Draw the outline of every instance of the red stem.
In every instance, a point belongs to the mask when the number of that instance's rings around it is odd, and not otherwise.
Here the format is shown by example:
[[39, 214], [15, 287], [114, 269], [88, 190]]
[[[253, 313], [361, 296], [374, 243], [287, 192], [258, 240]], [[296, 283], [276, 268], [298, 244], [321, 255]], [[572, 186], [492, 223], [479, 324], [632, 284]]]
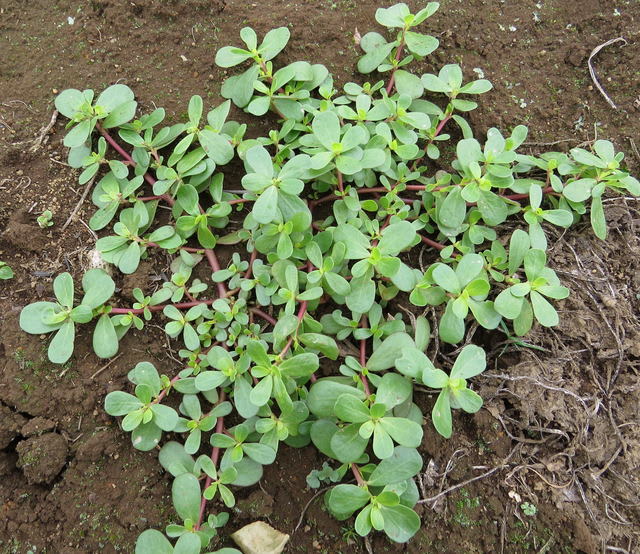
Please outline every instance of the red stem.
[[[162, 311], [166, 306], [171, 305], [179, 309], [187, 309], [202, 304], [211, 305], [216, 299], [209, 299], [207, 300], [197, 300], [190, 302], [185, 302], [173, 304], [167, 304], [151, 306], [146, 307], [148, 310], [153, 312]], [[123, 314], [140, 314], [144, 313], [144, 308], [137, 309], [131, 308], [111, 308], [110, 314], [114, 315]]]
[[337, 183], [339, 191], [344, 195], [343, 177], [342, 173], [338, 170], [336, 170], [337, 176]]
[[[206, 507], [207, 500], [203, 495], [201, 499], [199, 517], [195, 529], [199, 530], [204, 518], [204, 514]], [[210, 457], [215, 467], [217, 467], [217, 465], [220, 453], [220, 448], [216, 446], [212, 450]], [[224, 415], [217, 418], [215, 433], [222, 433], [224, 429]], [[218, 402], [218, 405], [226, 400], [226, 394], [224, 390], [221, 390]], [[203, 492], [209, 487], [212, 481], [211, 477], [207, 475]]]
[[265, 312], [258, 308], [252, 307], [254, 308], [250, 308], [250, 312], [260, 317], [265, 320], [272, 325], [276, 325], [277, 321], [271, 316]]
[[[365, 368], [366, 365], [366, 339], [360, 339], [360, 365]], [[367, 377], [363, 374], [359, 374], [364, 388], [365, 393], [367, 397], [371, 396], [371, 392], [369, 387]], [[364, 328], [368, 323], [368, 319], [366, 315], [363, 315], [361, 319], [360, 326]]]
[[358, 485], [362, 487], [366, 484], [363, 478], [359, 468], [355, 463], [351, 463], [351, 469], [354, 476]]
[[297, 334], [297, 330], [305, 315], [307, 310], [307, 301], [303, 301], [300, 305], [300, 307], [297, 315], [298, 323], [296, 330], [287, 343], [279, 355], [282, 359], [288, 351], [291, 346], [295, 334]]
[[445, 246], [433, 240], [421, 235], [421, 240], [426, 244], [438, 250], [442, 250], [446, 247]]
[[[397, 50], [395, 58], [396, 62], [399, 62], [401, 58], [404, 46], [405, 36], [404, 30], [403, 32], [402, 38]], [[397, 70], [397, 66], [393, 68], [389, 83], [388, 84], [386, 90], [387, 94], [390, 95], [395, 83], [395, 73]]]

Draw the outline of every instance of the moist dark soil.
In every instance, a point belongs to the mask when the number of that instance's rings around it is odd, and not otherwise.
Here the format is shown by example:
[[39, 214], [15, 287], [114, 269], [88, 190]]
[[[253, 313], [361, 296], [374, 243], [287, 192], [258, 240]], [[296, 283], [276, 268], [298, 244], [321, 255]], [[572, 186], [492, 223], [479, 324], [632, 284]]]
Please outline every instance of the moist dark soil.
[[[1, 0], [0, 11], [0, 258], [14, 267], [16, 278], [0, 283], [0, 553], [132, 552], [136, 536], [147, 527], [161, 528], [172, 520], [170, 481], [153, 454], [135, 451], [115, 420], [103, 413], [104, 394], [126, 386], [126, 372], [137, 362], [148, 359], [170, 376], [179, 369], [162, 332], [152, 327], [124, 339], [120, 356], [107, 367], [91, 351], [87, 334], [80, 334], [73, 359], [60, 368], [46, 360], [46, 340], [20, 332], [16, 317], [25, 304], [50, 297], [52, 277], [65, 270], [80, 276], [96, 237], [84, 226], [93, 210], [88, 200], [66, 231], [61, 228], [81, 196], [76, 172], [65, 166], [64, 121], [41, 133], [51, 119], [55, 94], [66, 87], [100, 89], [117, 81], [131, 85], [144, 109], [163, 105], [172, 120], [183, 118], [190, 95], [201, 94], [209, 105], [217, 104], [225, 72], [213, 64], [216, 48], [237, 42], [240, 27], [251, 24], [259, 33], [286, 24], [293, 37], [279, 64], [301, 59], [325, 63], [340, 83], [356, 79], [354, 32], [374, 30], [376, 2], [369, 0], [247, 1], [231, 0], [93, 0], [89, 2]], [[595, 238], [586, 223], [561, 234], [550, 229], [550, 262], [573, 294], [560, 305], [561, 325], [551, 330], [536, 329], [526, 340], [533, 348], [507, 340], [504, 335], [476, 333], [475, 339], [489, 350], [491, 370], [475, 381], [486, 405], [475, 417], [456, 414], [454, 438], [445, 441], [427, 424], [422, 449], [426, 466], [420, 477], [422, 529], [407, 546], [394, 545], [377, 535], [368, 547], [372, 552], [451, 553], [522, 552], [571, 553], [638, 552], [640, 541], [640, 398], [637, 372], [640, 357], [638, 201], [612, 197], [604, 202], [611, 235], [605, 243]], [[479, 137], [492, 125], [507, 130], [522, 122], [530, 127], [529, 150], [565, 149], [603, 137], [625, 150], [630, 170], [640, 170], [640, 4], [635, 0], [441, 0], [441, 10], [429, 20], [430, 32], [440, 38], [441, 50], [419, 64], [422, 71], [437, 71], [443, 63], [460, 62], [468, 78], [484, 75], [495, 84], [470, 119]], [[283, 449], [258, 486], [239, 492], [228, 530], [261, 518], [291, 536], [286, 552], [364, 552], [367, 547], [354, 533], [352, 523], [332, 520], [304, 477], [324, 461], [313, 449]], [[120, 300], [127, 306], [132, 286], [152, 287], [167, 266], [167, 259], [154, 257], [134, 281], [118, 278]], [[594, 47], [619, 36], [627, 40], [606, 47], [592, 60], [600, 81], [618, 109], [611, 108], [589, 77], [588, 58]], [[40, 230], [34, 218], [47, 208], [54, 213], [55, 226]], [[435, 398], [418, 392], [418, 400], [428, 414]], [[256, 133], [269, 129], [270, 120], [254, 128]], [[235, 119], [250, 122], [242, 113], [233, 113]], [[217, 544], [229, 544], [225, 534]]]

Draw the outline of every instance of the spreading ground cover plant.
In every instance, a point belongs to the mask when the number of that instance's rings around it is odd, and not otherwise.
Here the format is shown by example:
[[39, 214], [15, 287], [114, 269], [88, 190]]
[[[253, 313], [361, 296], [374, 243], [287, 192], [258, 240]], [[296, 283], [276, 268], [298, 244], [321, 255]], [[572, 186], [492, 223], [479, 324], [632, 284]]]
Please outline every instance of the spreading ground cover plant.
[[[463, 114], [477, 106], [469, 99], [492, 88], [487, 80], [464, 83], [460, 66], [447, 65], [436, 74], [414, 75], [407, 66], [434, 51], [438, 40], [413, 30], [439, 7], [432, 2], [414, 16], [403, 3], [377, 12], [376, 20], [391, 31], [390, 39], [371, 32], [359, 39], [364, 53], [357, 66], [364, 74], [379, 72], [385, 79], [374, 83], [348, 83], [338, 92], [325, 66], [298, 61], [274, 71], [273, 60], [290, 38], [286, 27], [269, 32], [260, 43], [251, 28], [240, 31], [245, 46], [221, 48], [215, 60], [224, 68], [243, 64], [244, 71], [227, 79], [221, 93], [229, 100], [205, 114], [202, 99], [194, 95], [188, 106], [188, 122], [164, 126], [162, 108], [135, 120], [137, 106], [132, 91], [122, 84], [109, 87], [94, 100], [94, 91], [65, 90], [56, 100], [57, 109], [71, 120], [66, 140], [71, 165], [83, 169], [79, 181], [88, 183], [103, 167], [106, 171], [93, 190], [92, 229], [113, 229], [96, 244], [104, 259], [128, 275], [156, 248], [175, 254], [170, 280], [154, 291], [134, 290], [134, 306], [112, 307], [115, 281], [100, 269], [84, 274], [79, 304], [71, 275], [63, 273], [54, 280], [55, 302], [38, 302], [22, 310], [21, 325], [28, 333], [55, 333], [48, 348], [51, 360], [62, 364], [72, 355], [76, 324], [95, 322], [92, 345], [100, 358], [115, 356], [122, 335], [164, 312], [166, 333], [183, 344], [184, 367], [167, 377], [145, 361], [129, 372], [133, 394], [117, 390], [106, 397], [106, 412], [120, 417], [136, 448], [149, 451], [162, 442], [163, 432], [172, 433], [159, 452], [160, 463], [174, 477], [173, 502], [179, 521], [165, 530], [174, 547], [160, 531], [146, 530], [138, 540], [137, 552], [201, 552], [229, 516], [206, 508], [210, 500], [233, 507], [235, 487], [253, 485], [276, 456], [281, 441], [296, 447], [312, 443], [333, 462], [309, 482], [349, 480], [330, 489], [325, 498], [328, 509], [341, 520], [354, 515], [358, 534], [382, 530], [394, 541], [405, 542], [419, 529], [419, 518], [412, 508], [420, 500], [414, 478], [423, 465], [419, 452], [424, 416], [413, 400], [414, 383], [440, 391], [429, 421], [444, 437], [452, 434], [451, 408], [474, 413], [483, 401], [467, 385], [487, 365], [482, 349], [471, 344], [454, 353], [455, 362], [449, 372], [436, 368], [425, 353], [430, 340], [459, 345], [473, 321], [489, 330], [504, 325], [523, 336], [535, 322], [551, 327], [559, 321], [553, 303], [569, 294], [546, 263], [544, 222], [568, 228], [589, 210], [594, 232], [603, 239], [607, 235], [601, 198], [606, 189], [639, 194], [640, 184], [619, 168], [622, 158], [608, 141], [595, 141], [593, 149], [531, 156], [517, 153], [528, 132], [520, 125], [507, 136], [492, 128], [483, 143], [475, 138]], [[279, 124], [266, 137], [245, 140], [246, 126], [227, 120], [231, 103], [260, 118], [271, 110]], [[245, 164], [242, 179], [229, 185], [219, 168], [237, 157]], [[454, 162], [436, 161], [451, 143], [446, 126], [458, 126]], [[235, 251], [227, 267], [221, 269], [215, 250], [219, 244]], [[422, 247], [433, 263], [423, 268], [417, 255]], [[437, 318], [430, 323], [421, 313], [432, 306]], [[397, 308], [413, 304], [413, 318]], [[160, 204], [171, 207], [171, 218], [157, 209]]]

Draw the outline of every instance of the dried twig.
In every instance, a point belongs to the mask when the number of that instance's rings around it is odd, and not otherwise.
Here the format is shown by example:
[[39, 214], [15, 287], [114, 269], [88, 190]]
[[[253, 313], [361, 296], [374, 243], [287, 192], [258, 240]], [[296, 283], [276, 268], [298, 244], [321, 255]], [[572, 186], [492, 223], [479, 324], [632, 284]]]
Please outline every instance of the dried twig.
[[508, 463], [518, 449], [516, 445], [511, 451], [501, 464], [480, 475], [457, 484], [443, 491], [432, 497], [422, 499], [418, 501], [418, 504], [422, 504], [432, 502], [434, 502], [449, 493], [466, 486], [473, 482], [483, 479], [502, 469], [508, 467]]
[[617, 37], [619, 38], [612, 39], [594, 48], [590, 55], [588, 60], [588, 64], [590, 75], [596, 87], [599, 91], [604, 97], [611, 107], [616, 110], [618, 109], [615, 103], [611, 99], [605, 91], [598, 80], [596, 73], [592, 64], [592, 59], [605, 47], [618, 42], [623, 42], [625, 46], [628, 42], [622, 37]]
[[31, 152], [35, 152], [41, 147], [46, 136], [55, 124], [59, 113], [58, 110], [54, 110], [50, 122], [44, 127], [42, 129], [38, 137], [33, 141], [34, 143], [30, 149]]
[[81, 206], [85, 200], [95, 180], [95, 176], [90, 179], [86, 186], [80, 199], [71, 213], [67, 220], [62, 227], [63, 232], [72, 221], [75, 216], [79, 210]]
[[114, 358], [113, 358], [94, 373], [90, 378], [92, 380], [105, 370], [118, 359], [122, 356], [122, 353], [120, 354]]
[[319, 496], [325, 492], [332, 487], [325, 487], [314, 494], [309, 500], [304, 507], [302, 511], [298, 521], [292, 533], [293, 534], [298, 530], [301, 525], [303, 521], [307, 511], [312, 502]]

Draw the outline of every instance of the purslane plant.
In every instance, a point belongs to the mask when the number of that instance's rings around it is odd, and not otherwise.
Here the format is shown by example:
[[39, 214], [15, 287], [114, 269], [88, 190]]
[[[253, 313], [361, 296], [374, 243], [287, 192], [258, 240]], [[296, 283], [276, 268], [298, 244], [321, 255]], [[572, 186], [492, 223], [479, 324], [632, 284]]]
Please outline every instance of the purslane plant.
[[13, 278], [14, 274], [14, 273], [12, 269], [9, 265], [4, 262], [0, 261], [0, 280], [7, 280]]
[[[73, 279], [68, 273], [55, 277], [55, 301], [38, 302], [23, 309], [19, 324], [30, 334], [55, 333], [49, 345], [49, 359], [62, 364], [72, 356], [76, 326], [94, 321], [93, 346], [98, 357], [112, 357], [125, 334], [163, 316], [165, 333], [179, 344], [183, 365], [166, 376], [146, 361], [129, 371], [132, 392], [112, 391], [105, 400], [106, 412], [119, 417], [135, 448], [148, 451], [160, 446], [159, 461], [173, 478], [172, 494], [177, 520], [164, 531], [146, 530], [135, 545], [137, 554], [212, 552], [218, 530], [230, 519], [226, 512], [213, 513], [209, 501], [233, 507], [237, 488], [255, 485], [283, 442], [296, 448], [312, 444], [332, 461], [310, 474], [308, 484], [334, 483], [324, 498], [328, 508], [339, 520], [354, 516], [358, 534], [382, 531], [393, 541], [407, 542], [419, 529], [417, 475], [420, 471], [424, 416], [412, 396], [416, 384], [440, 391], [431, 413], [431, 422], [445, 438], [453, 434], [452, 408], [474, 414], [483, 403], [469, 380], [486, 369], [485, 351], [471, 343], [457, 352], [450, 372], [436, 367], [425, 353], [431, 340], [460, 345], [474, 325], [525, 335], [533, 325], [554, 326], [559, 319], [554, 303], [570, 294], [547, 263], [545, 225], [569, 227], [589, 210], [595, 235], [606, 237], [602, 195], [607, 191], [640, 194], [640, 183], [621, 168], [622, 157], [607, 140], [596, 140], [591, 151], [579, 148], [533, 156], [518, 152], [528, 133], [519, 125], [507, 134], [490, 128], [484, 141], [475, 137], [463, 114], [478, 107], [471, 99], [492, 89], [485, 79], [465, 83], [460, 66], [450, 64], [433, 73], [415, 75], [408, 66], [436, 50], [438, 40], [415, 30], [439, 8], [434, 1], [414, 15], [404, 3], [376, 11], [376, 20], [390, 31], [389, 39], [374, 31], [361, 37], [360, 73], [380, 73], [385, 80], [336, 87], [326, 66], [299, 61], [278, 68], [273, 61], [289, 40], [288, 28], [271, 30], [261, 41], [250, 27], [240, 30], [243, 47], [224, 46], [215, 59], [222, 68], [243, 67], [221, 85], [225, 101], [205, 114], [202, 97], [191, 97], [186, 122], [166, 124], [163, 108], [138, 116], [133, 92], [123, 84], [110, 86], [94, 100], [94, 91], [64, 90], [56, 100], [57, 109], [70, 120], [65, 141], [71, 166], [81, 169], [80, 183], [99, 176], [91, 197], [97, 209], [89, 223], [95, 231], [112, 227], [96, 244], [104, 259], [126, 275], [159, 250], [174, 256], [169, 279], [154, 290], [135, 289], [133, 306], [115, 306], [115, 281], [99, 268], [82, 276], [83, 295], [77, 304]], [[276, 125], [266, 136], [245, 139], [246, 126], [228, 119], [232, 105]], [[464, 137], [456, 143], [454, 160], [444, 159], [445, 129], [453, 121]], [[219, 170], [237, 157], [244, 168], [238, 179]], [[220, 248], [233, 254], [224, 268], [217, 259]], [[160, 205], [170, 208], [170, 217], [158, 217]], [[419, 314], [433, 306], [433, 322]], [[432, 254], [425, 268], [418, 251]], [[356, 482], [334, 485], [351, 473]], [[415, 313], [406, 317], [407, 302]]]

